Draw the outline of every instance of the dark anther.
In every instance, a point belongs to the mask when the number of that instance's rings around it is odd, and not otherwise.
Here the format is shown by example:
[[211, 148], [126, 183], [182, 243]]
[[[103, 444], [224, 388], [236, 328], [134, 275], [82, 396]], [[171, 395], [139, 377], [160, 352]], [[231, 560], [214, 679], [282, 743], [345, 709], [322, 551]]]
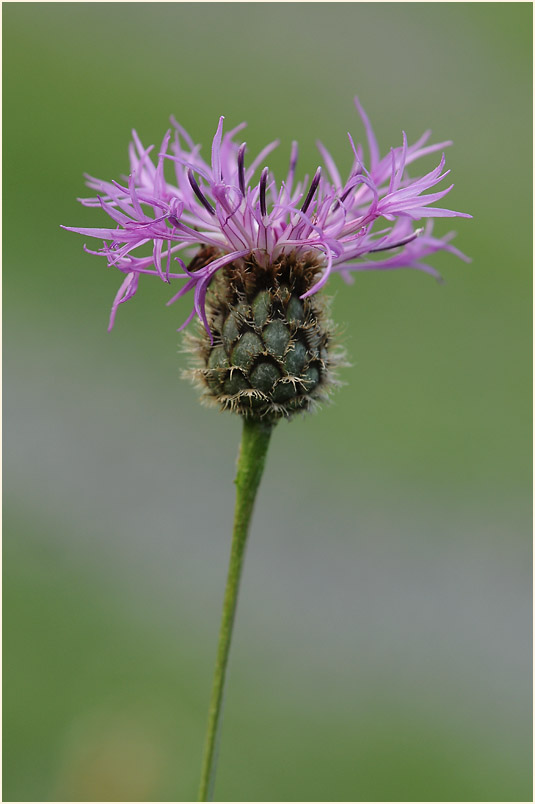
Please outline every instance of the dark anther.
[[168, 218], [168, 220], [172, 226], [176, 227], [179, 226], [179, 221], [175, 216], [169, 215]]
[[341, 201], [344, 202], [353, 189], [354, 190], [356, 185], [352, 185], [345, 191], [341, 197]]
[[238, 153], [237, 162], [238, 160], [238, 173], [239, 187], [241, 192], [244, 197], [245, 195], [245, 179], [244, 158], [246, 146], [246, 143], [243, 143], [240, 147]]
[[[354, 183], [349, 186], [346, 190], [341, 197], [341, 202], [344, 202], [348, 196], [352, 191], [356, 189], [358, 183]], [[362, 173], [362, 168], [360, 164], [350, 178], [354, 179]]]
[[269, 170], [266, 166], [262, 172], [260, 180], [260, 204], [261, 212], [262, 216], [266, 216], [267, 212], [266, 201], [266, 190], [267, 178]]
[[370, 253], [375, 252], [379, 252], [394, 249], [406, 245], [414, 240], [423, 232], [423, 228], [419, 228], [412, 233], [406, 237], [390, 245], [382, 247], [375, 248], [369, 249]]
[[303, 204], [301, 208], [301, 212], [305, 213], [309, 207], [319, 184], [321, 173], [321, 167], [318, 168], [312, 181], [309, 191]]
[[188, 170], [188, 178], [192, 188], [195, 194], [209, 213], [213, 215], [215, 214], [215, 210], [208, 200], [206, 198], [200, 189], [194, 177], [193, 171], [190, 167]]

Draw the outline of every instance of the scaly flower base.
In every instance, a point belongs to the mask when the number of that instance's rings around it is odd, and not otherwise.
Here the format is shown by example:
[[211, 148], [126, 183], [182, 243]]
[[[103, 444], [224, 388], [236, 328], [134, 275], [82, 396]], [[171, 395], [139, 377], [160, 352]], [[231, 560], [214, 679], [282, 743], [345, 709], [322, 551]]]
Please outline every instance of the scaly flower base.
[[212, 341], [203, 326], [198, 325], [196, 334], [186, 333], [186, 349], [192, 356], [192, 371], [186, 372], [202, 390], [204, 401], [246, 416], [271, 421], [313, 409], [320, 401], [326, 401], [336, 381], [332, 370], [343, 359], [343, 351], [334, 338], [334, 326], [329, 318], [327, 301], [321, 293], [303, 298], [316, 280], [321, 268], [314, 253], [298, 257], [294, 254], [279, 259], [275, 264], [260, 268], [254, 260], [235, 265], [229, 265], [215, 276], [207, 297], [207, 314]]

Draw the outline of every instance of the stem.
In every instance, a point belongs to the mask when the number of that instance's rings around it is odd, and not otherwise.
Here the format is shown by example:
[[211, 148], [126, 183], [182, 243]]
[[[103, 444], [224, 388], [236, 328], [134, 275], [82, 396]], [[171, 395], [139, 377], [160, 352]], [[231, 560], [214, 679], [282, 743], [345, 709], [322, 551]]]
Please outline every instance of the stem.
[[231, 552], [220, 628], [218, 648], [212, 688], [198, 801], [211, 801], [213, 797], [218, 746], [222, 715], [222, 707], [226, 673], [236, 609], [241, 574], [248, 532], [251, 520], [256, 495], [263, 471], [272, 428], [271, 424], [244, 418], [242, 440], [239, 453], [236, 480], [236, 500]]

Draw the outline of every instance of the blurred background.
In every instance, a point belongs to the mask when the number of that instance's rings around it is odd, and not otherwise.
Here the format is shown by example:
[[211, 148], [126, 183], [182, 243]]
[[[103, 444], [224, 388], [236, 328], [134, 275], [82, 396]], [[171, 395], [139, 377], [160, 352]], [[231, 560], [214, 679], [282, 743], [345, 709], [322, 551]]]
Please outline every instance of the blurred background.
[[[84, 238], [61, 230], [58, 225], [97, 226], [108, 218], [75, 202], [85, 191], [82, 173], [116, 180], [128, 171], [127, 146], [134, 126], [145, 144], [160, 143], [173, 113], [207, 152], [220, 114], [229, 128], [246, 119], [250, 154], [279, 136], [283, 143], [268, 161], [279, 179], [286, 167], [292, 138], [299, 140], [301, 176], [319, 164], [315, 141], [321, 138], [347, 173], [352, 160], [346, 133], [365, 141], [352, 98], [357, 92], [373, 123], [383, 152], [432, 128], [434, 141], [454, 139], [446, 159], [456, 185], [446, 206], [474, 214], [474, 220], [437, 221], [435, 232], [457, 231], [456, 245], [473, 258], [469, 266], [447, 253], [432, 260], [447, 281], [442, 285], [418, 272], [360, 273], [350, 288], [336, 276], [329, 285], [352, 364], [332, 405], [313, 417], [277, 426], [249, 543], [233, 650], [215, 799], [224, 801], [530, 800], [531, 796], [531, 140], [531, 5], [523, 3], [425, 4], [114, 4], [12, 3], [4, 5], [4, 185], [5, 503], [4, 524], [4, 800], [193, 800], [196, 793], [229, 547], [239, 420], [199, 406], [195, 391], [178, 376], [185, 363], [176, 329], [190, 311], [190, 300], [166, 308], [172, 290], [156, 280], [143, 282], [136, 298], [120, 308], [112, 335], [105, 330], [120, 275], [82, 250]], [[431, 169], [439, 158], [431, 156], [418, 169]]]

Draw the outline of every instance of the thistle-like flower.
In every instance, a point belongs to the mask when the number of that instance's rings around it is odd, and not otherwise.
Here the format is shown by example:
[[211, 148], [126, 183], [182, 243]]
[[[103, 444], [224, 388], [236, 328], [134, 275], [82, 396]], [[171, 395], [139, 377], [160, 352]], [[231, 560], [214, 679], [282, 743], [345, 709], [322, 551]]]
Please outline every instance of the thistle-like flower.
[[[439, 277], [424, 258], [442, 249], [468, 259], [450, 244], [451, 233], [439, 239], [432, 236], [432, 221], [419, 228], [413, 222], [436, 217], [471, 217], [467, 214], [430, 206], [447, 194], [452, 186], [426, 194], [446, 177], [444, 154], [436, 168], [420, 178], [408, 178], [407, 167], [422, 156], [444, 149], [450, 142], [427, 145], [429, 131], [410, 147], [404, 132], [401, 144], [382, 158], [370, 123], [357, 98], [356, 104], [366, 131], [369, 154], [368, 168], [364, 166], [363, 149], [348, 135], [354, 161], [344, 183], [329, 151], [318, 142], [323, 164], [312, 177], [296, 183], [297, 143], [292, 143], [288, 175], [279, 185], [263, 162], [279, 141], [267, 145], [253, 161], [246, 160], [246, 144], [235, 140], [245, 123], [224, 134], [221, 116], [212, 144], [210, 163], [206, 162], [185, 130], [173, 118], [154, 162], [135, 131], [130, 149], [130, 175], [122, 182], [105, 182], [87, 176], [87, 184], [98, 196], [79, 200], [86, 206], [102, 207], [117, 225], [112, 228], [63, 228], [106, 241], [100, 250], [89, 252], [103, 256], [125, 276], [112, 306], [109, 329], [113, 327], [118, 306], [135, 295], [142, 275], [156, 276], [168, 284], [182, 279], [184, 283], [168, 304], [191, 292], [194, 307], [181, 329], [197, 317], [197, 332], [189, 337], [189, 349], [197, 355], [193, 374], [203, 387], [205, 397], [244, 415], [272, 420], [308, 409], [328, 394], [339, 357], [321, 290], [333, 272], [350, 282], [357, 271], [411, 268]], [[166, 178], [166, 165], [174, 169], [173, 183]]]
[[[447, 194], [452, 187], [427, 193], [445, 178], [444, 155], [435, 169], [420, 178], [409, 179], [406, 167], [424, 155], [441, 150], [448, 142], [428, 146], [429, 131], [410, 147], [404, 133], [401, 145], [382, 158], [370, 122], [356, 99], [366, 131], [369, 154], [368, 168], [364, 167], [363, 150], [348, 136], [354, 159], [347, 179], [344, 183], [330, 153], [318, 142], [323, 162], [312, 178], [296, 184], [297, 144], [292, 145], [288, 173], [279, 186], [264, 161], [278, 142], [271, 143], [252, 161], [246, 159], [246, 144], [235, 141], [244, 124], [225, 134], [221, 117], [212, 144], [210, 164], [201, 159], [200, 149], [173, 118], [174, 136], [168, 131], [155, 161], [133, 131], [129, 176], [122, 182], [104, 182], [88, 176], [88, 186], [97, 192], [96, 198], [80, 199], [85, 206], [101, 206], [117, 225], [113, 228], [64, 228], [104, 240], [104, 247], [91, 253], [102, 255], [125, 276], [112, 307], [109, 328], [113, 326], [118, 306], [134, 296], [142, 275], [155, 276], [168, 283], [185, 282], [168, 303], [190, 293], [193, 297], [192, 311], [180, 329], [196, 318], [196, 333], [188, 335], [189, 349], [195, 356], [194, 378], [202, 385], [204, 398], [243, 415], [243, 431], [236, 476], [236, 503], [231, 553], [209, 713], [198, 800], [212, 800], [225, 679], [244, 555], [252, 513], [275, 421], [309, 409], [329, 394], [340, 353], [322, 289], [333, 272], [349, 282], [356, 271], [413, 268], [438, 277], [437, 272], [423, 260], [441, 249], [467, 258], [450, 244], [451, 234], [439, 239], [433, 237], [431, 222], [418, 229], [414, 220], [470, 215], [430, 206]], [[166, 177], [166, 167], [175, 169], [173, 184]]]

